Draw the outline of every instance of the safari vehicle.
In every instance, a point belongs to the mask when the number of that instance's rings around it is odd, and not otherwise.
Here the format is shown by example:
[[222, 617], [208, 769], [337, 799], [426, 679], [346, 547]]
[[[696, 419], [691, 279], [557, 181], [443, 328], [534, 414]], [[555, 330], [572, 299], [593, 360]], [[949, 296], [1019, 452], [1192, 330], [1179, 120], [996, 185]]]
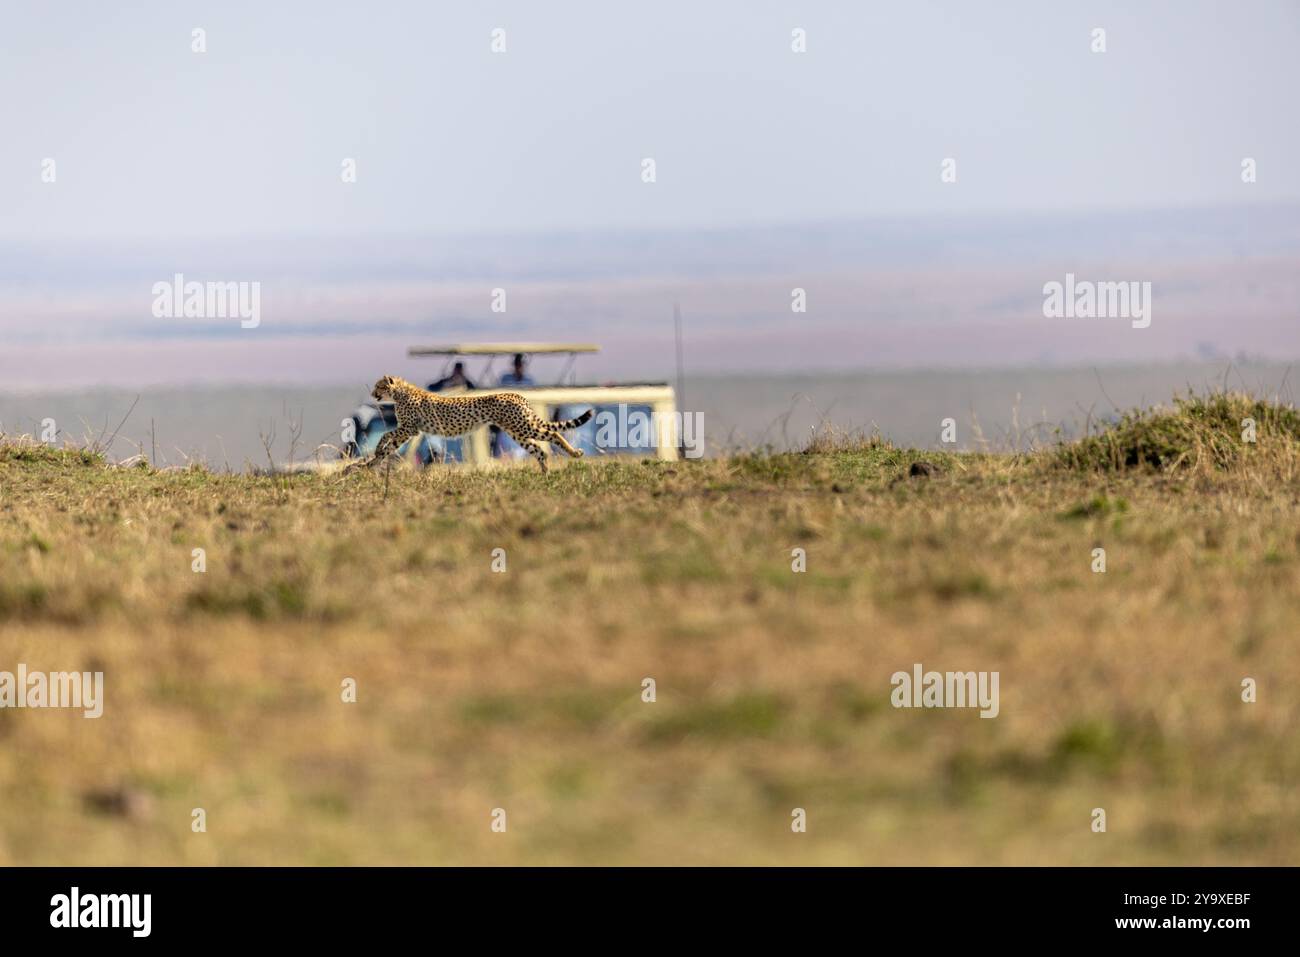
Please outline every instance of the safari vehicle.
[[[671, 384], [660, 382], [579, 384], [576, 370], [577, 356], [599, 352], [598, 345], [583, 343], [506, 342], [408, 347], [409, 358], [441, 357], [445, 362], [437, 379], [416, 382], [442, 395], [466, 394], [465, 387], [436, 387], [448, 381], [457, 362], [464, 363], [464, 375], [473, 385], [473, 393], [514, 392], [524, 395], [534, 410], [545, 419], [553, 421], [575, 417], [590, 407], [596, 412], [591, 421], [567, 434], [569, 441], [588, 455], [614, 454], [652, 456], [667, 460], [677, 460], [679, 435], [673, 428], [627, 429], [628, 420], [661, 423], [675, 421], [675, 394]], [[421, 434], [404, 444], [398, 453], [421, 464], [450, 463], [482, 465], [523, 454], [506, 435], [492, 435], [486, 426], [459, 438], [438, 437]], [[369, 400], [352, 413], [354, 440], [344, 448], [345, 457], [372, 455], [381, 436], [397, 426], [392, 403]], [[500, 382], [501, 372], [492, 369], [498, 359], [506, 356], [506, 369], [515, 355], [523, 355], [531, 383]], [[537, 384], [535, 357], [562, 356], [568, 357], [552, 384]], [[485, 360], [476, 375], [466, 360], [474, 358]]]

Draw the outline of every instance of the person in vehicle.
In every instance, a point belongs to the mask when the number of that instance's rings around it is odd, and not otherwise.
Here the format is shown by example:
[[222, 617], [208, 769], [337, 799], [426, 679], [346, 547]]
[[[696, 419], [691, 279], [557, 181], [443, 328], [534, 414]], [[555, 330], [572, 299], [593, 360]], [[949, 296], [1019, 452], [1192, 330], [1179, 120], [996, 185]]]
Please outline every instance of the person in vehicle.
[[520, 385], [532, 386], [536, 384], [532, 377], [526, 374], [524, 355], [515, 353], [513, 360], [513, 371], [502, 373], [499, 382], [499, 386]]
[[450, 375], [431, 383], [427, 387], [428, 391], [437, 392], [455, 388], [463, 388], [469, 390], [476, 388], [475, 384], [466, 376], [463, 362], [457, 361], [454, 365]]

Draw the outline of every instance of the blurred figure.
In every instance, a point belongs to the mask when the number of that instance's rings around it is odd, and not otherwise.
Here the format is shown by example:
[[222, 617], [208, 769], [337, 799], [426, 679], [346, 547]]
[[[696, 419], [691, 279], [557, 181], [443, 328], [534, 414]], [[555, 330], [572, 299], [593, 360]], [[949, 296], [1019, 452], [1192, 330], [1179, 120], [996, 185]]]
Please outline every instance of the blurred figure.
[[513, 361], [513, 371], [504, 373], [500, 377], [499, 385], [503, 386], [516, 385], [535, 386], [535, 381], [525, 371], [525, 362], [523, 354], [515, 354]]
[[463, 362], [457, 361], [454, 365], [451, 374], [428, 385], [427, 390], [433, 392], [439, 392], [447, 389], [460, 388], [471, 390], [477, 386], [466, 376]]

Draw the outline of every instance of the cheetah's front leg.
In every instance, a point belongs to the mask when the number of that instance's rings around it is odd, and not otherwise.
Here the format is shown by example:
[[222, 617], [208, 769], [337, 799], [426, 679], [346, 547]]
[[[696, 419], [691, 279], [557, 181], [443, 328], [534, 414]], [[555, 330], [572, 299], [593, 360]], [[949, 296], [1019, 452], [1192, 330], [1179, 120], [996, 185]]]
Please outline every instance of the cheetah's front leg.
[[404, 443], [416, 434], [416, 430], [411, 428], [400, 425], [398, 427], [382, 436], [377, 444], [373, 457], [365, 464], [370, 468], [374, 468], [380, 464], [390, 455], [397, 451]]

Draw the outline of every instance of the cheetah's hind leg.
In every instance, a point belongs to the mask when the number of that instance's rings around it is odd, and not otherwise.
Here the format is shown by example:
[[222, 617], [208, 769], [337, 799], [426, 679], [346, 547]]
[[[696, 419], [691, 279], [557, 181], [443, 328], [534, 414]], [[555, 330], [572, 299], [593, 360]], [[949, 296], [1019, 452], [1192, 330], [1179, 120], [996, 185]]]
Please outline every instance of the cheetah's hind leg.
[[548, 469], [548, 465], [547, 460], [548, 456], [543, 442], [532, 438], [517, 438], [516, 440], [520, 446], [528, 450], [537, 460], [543, 474], [547, 473]]
[[582, 450], [573, 446], [558, 430], [551, 429], [546, 436], [546, 440], [558, 446], [568, 455], [575, 458], [581, 458], [584, 454]]
[[520, 446], [536, 457], [543, 473], [548, 471], [546, 441], [548, 437], [544, 431], [539, 429], [529, 429], [522, 425], [498, 423], [499, 427], [510, 436]]

